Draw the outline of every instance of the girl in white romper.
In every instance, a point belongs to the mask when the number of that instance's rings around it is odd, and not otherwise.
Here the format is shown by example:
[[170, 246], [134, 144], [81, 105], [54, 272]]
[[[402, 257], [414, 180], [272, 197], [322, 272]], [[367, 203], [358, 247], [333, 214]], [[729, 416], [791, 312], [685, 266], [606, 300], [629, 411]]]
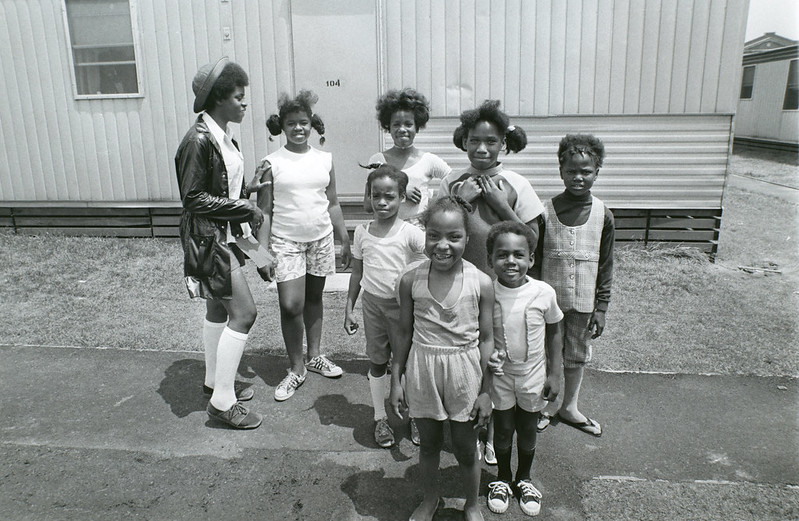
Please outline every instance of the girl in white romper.
[[[466, 489], [465, 518], [470, 521], [483, 520], [477, 500], [480, 474], [476, 448], [476, 427], [488, 423], [492, 408], [489, 396], [490, 376], [485, 370], [487, 361], [493, 349], [493, 287], [490, 277], [462, 258], [468, 237], [466, 225], [470, 206], [460, 198], [445, 197], [430, 204], [422, 219], [425, 230], [425, 253], [429, 259], [413, 266], [401, 276], [398, 286], [400, 306], [400, 333], [392, 364], [391, 404], [395, 414], [402, 417], [401, 407], [416, 421], [420, 435], [420, 465], [424, 498], [410, 518], [415, 521], [431, 521], [439, 503], [438, 473], [445, 421], [449, 420], [454, 454], [462, 471]], [[401, 381], [403, 374], [406, 379], [404, 390]]]

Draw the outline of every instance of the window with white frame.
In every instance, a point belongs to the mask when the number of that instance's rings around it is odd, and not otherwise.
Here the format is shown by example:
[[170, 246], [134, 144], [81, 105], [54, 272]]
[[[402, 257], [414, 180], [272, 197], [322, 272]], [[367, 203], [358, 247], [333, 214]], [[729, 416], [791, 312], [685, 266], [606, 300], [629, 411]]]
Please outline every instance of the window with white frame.
[[741, 85], [740, 95], [740, 99], [751, 99], [752, 97], [753, 88], [755, 72], [755, 66], [753, 65], [743, 67], [743, 73]]
[[124, 97], [139, 96], [141, 91], [137, 62], [130, 0], [64, 0], [65, 20], [70, 41], [74, 83], [76, 96], [80, 98], [104, 97]]
[[792, 60], [790, 63], [789, 68], [785, 94], [784, 99], [783, 110], [794, 110], [799, 109], [799, 71], [797, 68], [797, 60]]

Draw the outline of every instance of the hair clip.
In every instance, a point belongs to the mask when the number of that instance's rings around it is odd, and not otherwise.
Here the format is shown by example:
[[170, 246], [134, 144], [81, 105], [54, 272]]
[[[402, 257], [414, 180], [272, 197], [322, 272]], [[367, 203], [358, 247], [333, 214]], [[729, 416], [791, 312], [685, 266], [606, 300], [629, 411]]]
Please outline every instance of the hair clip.
[[514, 125], [510, 125], [507, 129], [508, 132], [512, 132], [515, 131], [516, 127]]

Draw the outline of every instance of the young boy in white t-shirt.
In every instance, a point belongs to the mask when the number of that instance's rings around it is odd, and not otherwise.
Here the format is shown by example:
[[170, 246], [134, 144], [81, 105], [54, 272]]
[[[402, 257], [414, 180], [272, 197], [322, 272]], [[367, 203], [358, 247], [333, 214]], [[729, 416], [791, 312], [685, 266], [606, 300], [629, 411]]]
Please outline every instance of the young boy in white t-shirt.
[[[561, 340], [563, 314], [558, 306], [554, 288], [526, 275], [532, 265], [536, 242], [536, 236], [529, 227], [521, 223], [506, 221], [492, 226], [486, 240], [488, 262], [495, 274], [494, 334], [495, 350], [488, 364], [494, 375], [491, 388], [491, 397], [494, 404], [494, 441], [498, 470], [497, 480], [490, 483], [487, 499], [488, 507], [494, 513], [506, 512], [515, 487], [521, 509], [527, 515], [537, 515], [540, 510], [541, 494], [531, 481], [530, 473], [535, 453], [538, 418], [547, 401], [555, 400], [559, 392], [562, 364]], [[511, 470], [511, 451], [514, 432], [517, 436], [518, 467], [514, 479]]]
[[[409, 263], [424, 259], [424, 231], [398, 218], [400, 203], [405, 200], [408, 181], [407, 175], [393, 166], [381, 164], [368, 175], [367, 184], [375, 219], [366, 225], [359, 225], [355, 230], [352, 251], [353, 261], [345, 312], [344, 329], [350, 335], [355, 333], [358, 327], [353, 310], [362, 286], [364, 291], [362, 303], [367, 353], [371, 363], [368, 378], [374, 409], [375, 428], [374, 433], [376, 443], [381, 447], [389, 449], [395, 442], [394, 433], [388, 422], [385, 406], [387, 379], [387, 368], [393, 347], [398, 339], [399, 315], [399, 305], [396, 298], [395, 283]], [[411, 422], [411, 441], [418, 445], [418, 433]]]

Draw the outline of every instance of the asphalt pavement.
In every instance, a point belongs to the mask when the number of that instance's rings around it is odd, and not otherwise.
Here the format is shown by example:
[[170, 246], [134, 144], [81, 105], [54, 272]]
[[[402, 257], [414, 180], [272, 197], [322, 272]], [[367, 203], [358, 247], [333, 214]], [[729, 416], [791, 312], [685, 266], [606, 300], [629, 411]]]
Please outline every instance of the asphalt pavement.
[[[213, 519], [406, 520], [420, 499], [418, 450], [407, 438], [407, 424], [392, 418], [400, 443], [390, 450], [377, 448], [372, 437], [372, 409], [366, 377], [367, 360], [340, 361], [346, 373], [337, 380], [311, 374], [295, 396], [281, 404], [273, 400], [274, 388], [285, 374], [286, 358], [244, 355], [239, 378], [251, 384], [256, 393], [249, 405], [264, 416], [263, 425], [254, 431], [234, 431], [207, 419], [202, 392], [203, 364], [201, 353], [0, 345], [0, 407], [4, 420], [0, 433], [0, 519]], [[580, 495], [581, 484], [592, 479], [740, 482], [799, 485], [799, 426], [797, 418], [799, 387], [795, 378], [612, 373], [587, 370], [581, 394], [582, 409], [603, 424], [604, 434], [598, 439], [561, 424], [552, 426], [540, 435], [533, 479], [544, 495], [541, 519], [584, 519]], [[445, 502], [435, 519], [460, 519], [461, 493], [456, 462], [446, 447], [441, 472]], [[485, 510], [486, 519], [518, 520], [527, 518], [514, 506], [501, 518]], [[483, 463], [481, 501], [497, 469]]]

